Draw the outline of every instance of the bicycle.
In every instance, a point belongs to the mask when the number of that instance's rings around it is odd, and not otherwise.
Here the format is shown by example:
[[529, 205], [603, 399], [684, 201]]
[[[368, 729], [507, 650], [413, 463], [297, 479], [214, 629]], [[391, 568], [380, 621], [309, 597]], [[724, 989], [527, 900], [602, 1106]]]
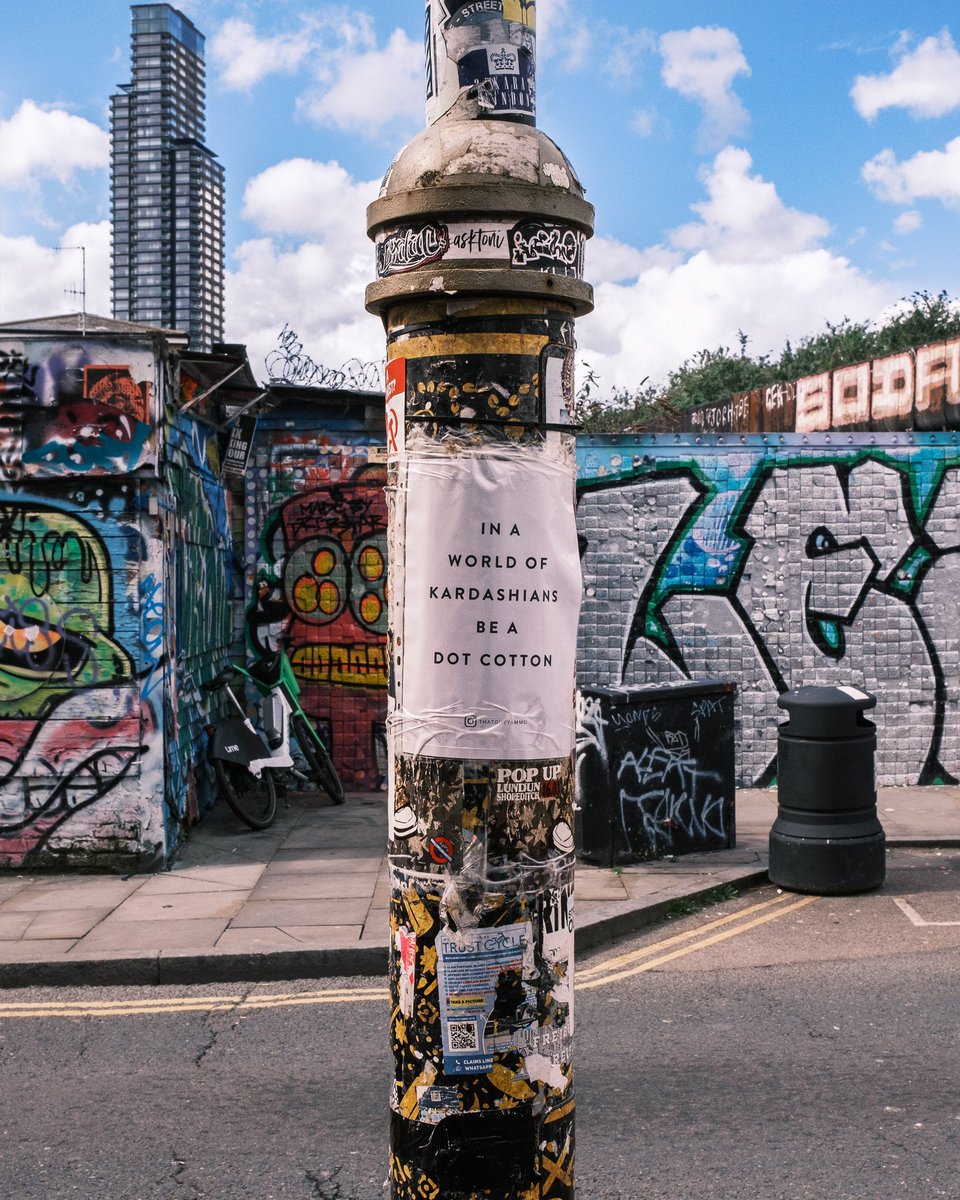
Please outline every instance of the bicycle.
[[[338, 805], [344, 803], [344, 790], [325, 744], [300, 704], [300, 687], [283, 646], [247, 668], [232, 664], [201, 688], [209, 693], [224, 690], [235, 713], [207, 726], [208, 740], [207, 756], [214, 768], [217, 792], [243, 822], [255, 830], [270, 827], [276, 815], [277, 797], [274, 771], [287, 771], [302, 782], [313, 782]], [[237, 675], [251, 682], [263, 698], [262, 713], [265, 739], [257, 732], [229, 683]], [[306, 763], [307, 774], [299, 770], [291, 753], [290, 738], [291, 730]]]

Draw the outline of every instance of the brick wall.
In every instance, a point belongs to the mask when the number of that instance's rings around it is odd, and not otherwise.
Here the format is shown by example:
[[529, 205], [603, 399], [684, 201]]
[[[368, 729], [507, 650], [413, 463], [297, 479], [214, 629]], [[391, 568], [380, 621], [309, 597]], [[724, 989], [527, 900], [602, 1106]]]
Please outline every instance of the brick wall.
[[0, 337], [0, 866], [12, 869], [54, 867], [129, 869], [158, 866], [173, 856], [188, 827], [213, 800], [203, 752], [203, 701], [199, 688], [226, 656], [233, 635], [229, 580], [232, 557], [226, 496], [216, 476], [216, 441], [209, 424], [177, 414], [171, 391], [170, 361], [160, 335], [145, 334]]
[[382, 429], [382, 398], [378, 405], [380, 431], [365, 431], [367, 398], [345, 392], [327, 405], [291, 400], [260, 420], [253, 462], [246, 478], [245, 513], [246, 616], [248, 649], [254, 654], [275, 648], [279, 636], [286, 636], [292, 665], [302, 690], [301, 701], [329, 744], [339, 775], [348, 789], [380, 790], [386, 783], [387, 632], [385, 460]]
[[777, 695], [805, 684], [853, 684], [877, 696], [879, 781], [890, 784], [955, 781], [960, 774], [960, 443], [952, 433], [742, 436], [666, 435], [582, 439], [578, 447], [579, 511], [585, 581], [579, 648], [580, 684], [634, 686], [715, 676], [736, 680], [738, 687], [738, 775], [740, 784], [768, 783], [775, 775]]

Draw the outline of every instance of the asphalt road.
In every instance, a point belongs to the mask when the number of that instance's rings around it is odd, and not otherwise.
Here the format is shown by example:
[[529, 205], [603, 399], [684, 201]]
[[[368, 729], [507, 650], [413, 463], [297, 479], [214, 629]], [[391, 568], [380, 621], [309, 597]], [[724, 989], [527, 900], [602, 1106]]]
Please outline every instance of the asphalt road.
[[[577, 992], [578, 1197], [582, 1200], [916, 1200], [960, 1197], [960, 854], [900, 850], [891, 856], [886, 886], [872, 895], [837, 899], [780, 894], [770, 886], [674, 920], [630, 941], [580, 959]], [[390, 1058], [386, 1042], [387, 1000], [382, 979], [357, 979], [194, 988], [0, 991], [0, 1194], [7, 1200], [193, 1200], [371, 1200], [384, 1195]]]

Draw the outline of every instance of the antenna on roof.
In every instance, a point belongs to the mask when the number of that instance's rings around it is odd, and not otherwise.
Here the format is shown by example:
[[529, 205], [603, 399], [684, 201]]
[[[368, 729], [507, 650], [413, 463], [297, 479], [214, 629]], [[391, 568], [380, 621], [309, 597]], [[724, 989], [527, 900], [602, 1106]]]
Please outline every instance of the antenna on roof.
[[70, 250], [79, 250], [81, 254], [82, 268], [81, 286], [79, 289], [73, 288], [64, 289], [65, 295], [72, 296], [79, 296], [81, 301], [81, 336], [85, 336], [86, 330], [86, 257], [84, 244], [77, 246], [59, 246], [54, 249], [59, 251]]

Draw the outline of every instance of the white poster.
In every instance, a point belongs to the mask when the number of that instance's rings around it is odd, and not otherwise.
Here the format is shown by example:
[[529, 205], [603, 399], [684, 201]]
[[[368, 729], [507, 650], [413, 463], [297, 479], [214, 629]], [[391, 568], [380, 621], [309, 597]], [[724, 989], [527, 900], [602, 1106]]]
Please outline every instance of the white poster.
[[441, 757], [533, 760], [564, 757], [572, 752], [576, 640], [581, 588], [572, 473], [566, 465], [519, 451], [510, 459], [473, 456], [407, 461], [405, 468], [406, 532], [403, 628], [399, 650], [397, 729], [400, 752]]

